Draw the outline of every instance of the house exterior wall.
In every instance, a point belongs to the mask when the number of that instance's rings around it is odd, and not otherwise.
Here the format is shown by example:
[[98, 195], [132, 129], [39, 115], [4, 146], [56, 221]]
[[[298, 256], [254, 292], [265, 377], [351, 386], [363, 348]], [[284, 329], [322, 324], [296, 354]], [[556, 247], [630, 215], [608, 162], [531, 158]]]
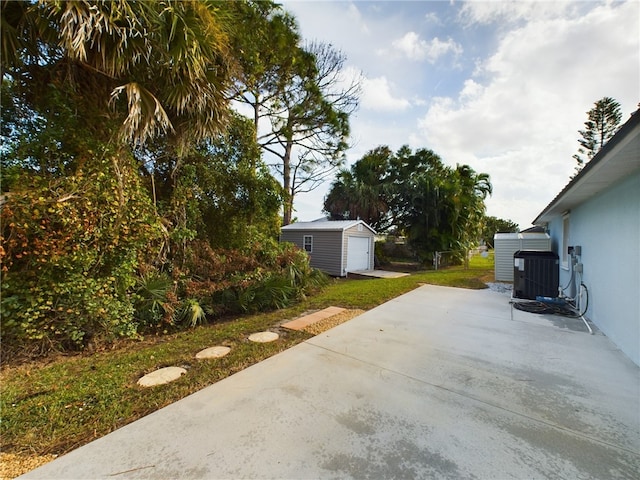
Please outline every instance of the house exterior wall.
[[313, 238], [313, 246], [312, 251], [309, 255], [310, 259], [310, 265], [323, 271], [333, 276], [342, 276], [341, 252], [342, 238], [342, 231], [302, 230], [282, 230], [280, 240], [293, 243], [304, 250], [304, 235], [311, 235]]
[[[640, 174], [640, 170], [575, 208], [569, 214], [569, 232], [568, 245], [583, 247], [579, 260], [583, 265], [582, 281], [588, 289], [588, 309], [585, 315], [626, 354], [640, 366]], [[552, 240], [552, 248], [562, 259], [563, 231], [563, 216], [559, 215], [549, 222], [548, 227]], [[560, 285], [565, 286], [570, 282], [571, 268], [560, 266]], [[576, 294], [574, 290], [565, 292], [570, 296]]]
[[368, 228], [361, 224], [360, 225], [361, 229], [359, 231], [358, 224], [344, 230], [342, 240], [342, 276], [347, 274], [346, 268], [347, 264], [348, 244], [348, 236], [359, 237], [365, 237], [369, 238], [369, 269], [373, 268], [374, 264], [374, 234]]

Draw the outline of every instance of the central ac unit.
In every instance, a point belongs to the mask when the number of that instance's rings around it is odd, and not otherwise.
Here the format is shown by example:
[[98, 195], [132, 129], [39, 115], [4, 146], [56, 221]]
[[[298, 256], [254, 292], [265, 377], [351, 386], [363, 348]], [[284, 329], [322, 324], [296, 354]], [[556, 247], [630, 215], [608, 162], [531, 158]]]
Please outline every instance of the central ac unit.
[[554, 298], [558, 296], [559, 276], [559, 259], [558, 255], [550, 251], [534, 251], [520, 250], [514, 253], [514, 283], [513, 290], [515, 298], [528, 299], [535, 300], [538, 296]]

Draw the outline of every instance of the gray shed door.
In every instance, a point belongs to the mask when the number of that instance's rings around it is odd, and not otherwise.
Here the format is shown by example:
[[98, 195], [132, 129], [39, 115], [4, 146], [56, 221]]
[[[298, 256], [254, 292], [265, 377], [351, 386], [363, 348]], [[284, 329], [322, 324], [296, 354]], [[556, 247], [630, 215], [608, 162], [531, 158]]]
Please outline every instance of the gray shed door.
[[351, 272], [369, 269], [369, 257], [370, 239], [367, 237], [362, 237], [348, 236], [347, 259], [347, 271]]

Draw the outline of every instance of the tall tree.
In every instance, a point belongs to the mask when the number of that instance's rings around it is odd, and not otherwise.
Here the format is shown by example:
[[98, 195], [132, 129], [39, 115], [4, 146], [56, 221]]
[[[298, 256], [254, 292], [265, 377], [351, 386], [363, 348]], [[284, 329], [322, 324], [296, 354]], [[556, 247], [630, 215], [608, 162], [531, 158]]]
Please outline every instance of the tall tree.
[[573, 157], [577, 162], [576, 170], [575, 174], [579, 173], [586, 163], [588, 163], [617, 131], [622, 118], [621, 109], [620, 104], [614, 99], [610, 97], [604, 97], [595, 103], [593, 108], [587, 112], [588, 119], [585, 123], [585, 129], [578, 132], [582, 138], [578, 140], [580, 146], [577, 153]]
[[[284, 149], [285, 155], [281, 156], [284, 181], [283, 186], [287, 195], [283, 220], [285, 224], [290, 222], [296, 195], [314, 190], [337, 168], [344, 163], [344, 153], [348, 146], [346, 141], [350, 131], [349, 116], [358, 106], [360, 87], [357, 79], [343, 79], [343, 68], [346, 57], [330, 45], [316, 43], [309, 45], [308, 50], [315, 60], [316, 68], [316, 75], [295, 85], [287, 96], [285, 116], [275, 124], [285, 128], [273, 128], [277, 135], [273, 138], [281, 144], [284, 139]], [[285, 180], [289, 171], [290, 183]]]
[[464, 258], [465, 266], [468, 267], [468, 252], [472, 245], [480, 239], [486, 210], [484, 201], [492, 192], [492, 187], [489, 175], [485, 173], [477, 173], [470, 167], [466, 165], [458, 165], [455, 170], [457, 191], [454, 197], [455, 213], [451, 228], [454, 232], [454, 249], [464, 252]]
[[281, 96], [270, 105], [269, 119], [271, 123], [271, 130], [258, 139], [263, 149], [277, 158], [279, 162], [271, 164], [281, 176], [285, 197], [283, 224], [291, 223], [294, 201], [297, 194], [312, 191], [344, 161], [344, 152], [347, 147], [346, 139], [349, 133], [349, 115], [357, 108], [359, 85], [355, 82], [343, 83], [340, 76], [345, 60], [345, 56], [327, 44], [312, 44], [304, 54], [305, 61], [299, 63], [296, 73]]
[[267, 123], [271, 105], [282, 95], [287, 85], [295, 75], [295, 66], [305, 60], [300, 44], [301, 40], [295, 18], [283, 10], [281, 6], [270, 0], [253, 2], [229, 2], [237, 11], [237, 16], [243, 20], [238, 26], [238, 32], [233, 39], [233, 48], [238, 54], [238, 60], [240, 67], [233, 92], [233, 100], [248, 107], [251, 111], [251, 117], [255, 126], [255, 134], [257, 139], [259, 128], [263, 123]]
[[494, 235], [497, 233], [508, 233], [519, 232], [519, 225], [509, 219], [503, 219], [493, 216], [485, 216], [483, 223], [483, 230], [482, 237], [485, 243], [489, 248], [493, 248], [494, 244]]
[[180, 146], [219, 132], [224, 126], [228, 109], [228, 95], [236, 68], [235, 56], [230, 48], [229, 29], [232, 23], [224, 3], [189, 1], [173, 2], [169, 1], [145, 2], [122, 0], [115, 2], [65, 2], [45, 0], [40, 2], [2, 1], [2, 73], [23, 87], [32, 103], [37, 103], [48, 85], [70, 84], [77, 98], [95, 106], [100, 113], [85, 119], [99, 124], [105, 116], [117, 116], [121, 123], [121, 140], [141, 143], [161, 133], [172, 133]]
[[348, 170], [343, 168], [338, 172], [330, 190], [325, 197], [324, 204], [324, 211], [329, 214], [332, 219], [362, 219], [378, 231], [384, 231], [389, 225], [389, 211], [390, 183], [388, 182], [390, 162], [393, 154], [389, 148], [385, 146], [374, 149], [367, 153]]
[[403, 146], [394, 154], [386, 147], [379, 147], [368, 153], [348, 170], [340, 170], [325, 199], [325, 210], [334, 218], [362, 218], [382, 232], [391, 227], [405, 234], [417, 254], [426, 261], [434, 251], [455, 251], [461, 259], [472, 244], [480, 240], [485, 211], [485, 200], [492, 190], [489, 176], [484, 173], [478, 173], [466, 165], [459, 165], [454, 169], [444, 164], [438, 155], [428, 149], [419, 149], [414, 152], [407, 146]]
[[234, 2], [246, 20], [242, 28], [243, 35], [237, 37], [235, 49], [243, 53], [240, 62], [242, 69], [233, 99], [250, 107], [256, 130], [256, 138], [265, 153], [265, 159], [281, 179], [285, 195], [282, 223], [289, 224], [296, 195], [314, 189], [343, 162], [343, 153], [347, 146], [345, 139], [349, 132], [348, 116], [357, 107], [359, 84], [356, 80], [346, 81], [343, 77], [344, 55], [327, 44], [314, 43], [302, 48], [296, 20], [272, 2], [257, 2], [254, 9], [251, 3]]
[[[449, 169], [442, 162], [441, 158], [431, 150], [422, 147], [414, 152], [406, 145], [400, 148], [390, 160], [390, 172], [389, 177], [391, 196], [389, 201], [393, 224], [401, 230], [411, 223], [408, 219], [413, 215], [415, 195], [420, 195], [423, 187], [434, 194], [427, 197], [431, 207], [437, 211], [440, 194], [440, 180], [446, 179], [449, 174]], [[418, 186], [425, 180], [427, 185]]]

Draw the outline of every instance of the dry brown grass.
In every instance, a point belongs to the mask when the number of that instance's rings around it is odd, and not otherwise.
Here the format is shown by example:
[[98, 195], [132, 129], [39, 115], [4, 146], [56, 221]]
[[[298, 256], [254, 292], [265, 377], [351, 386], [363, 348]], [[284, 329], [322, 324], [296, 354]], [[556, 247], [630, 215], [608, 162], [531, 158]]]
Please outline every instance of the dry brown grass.
[[353, 309], [332, 316], [309, 325], [302, 330], [313, 335], [317, 335], [324, 332], [357, 316], [365, 312], [365, 310]]
[[9, 480], [28, 472], [55, 459], [57, 455], [35, 455], [23, 454], [3, 453], [0, 453], [0, 480]]

